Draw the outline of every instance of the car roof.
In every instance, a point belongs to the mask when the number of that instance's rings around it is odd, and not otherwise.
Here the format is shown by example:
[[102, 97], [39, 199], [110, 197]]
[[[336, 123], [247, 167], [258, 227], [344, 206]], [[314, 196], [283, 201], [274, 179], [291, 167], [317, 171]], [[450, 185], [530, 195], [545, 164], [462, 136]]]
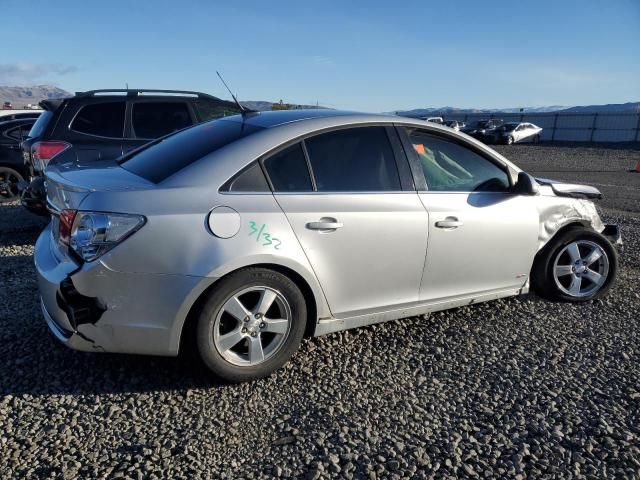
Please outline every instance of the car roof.
[[375, 114], [369, 114], [350, 111], [335, 110], [329, 109], [297, 109], [293, 110], [286, 110], [255, 112], [247, 113], [243, 115], [233, 115], [223, 119], [241, 122], [251, 125], [264, 128], [271, 128], [290, 123], [304, 120], [321, 119], [330, 119], [336, 117], [357, 117], [359, 121], [366, 120], [368, 116], [372, 121], [386, 119], [398, 119], [394, 116]]

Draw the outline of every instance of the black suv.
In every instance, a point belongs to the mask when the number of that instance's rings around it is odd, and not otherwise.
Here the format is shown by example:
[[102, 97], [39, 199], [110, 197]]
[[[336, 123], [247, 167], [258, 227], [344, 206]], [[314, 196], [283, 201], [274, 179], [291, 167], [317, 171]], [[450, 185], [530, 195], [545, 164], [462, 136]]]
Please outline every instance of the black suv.
[[15, 200], [19, 197], [18, 186], [21, 181], [28, 175], [23, 162], [20, 146], [21, 142], [26, 138], [36, 120], [35, 118], [22, 118], [6, 120], [4, 116], [0, 118], [0, 203], [10, 202]]
[[23, 186], [22, 204], [34, 213], [46, 214], [46, 193], [44, 188], [43, 171], [49, 162], [61, 163], [66, 162], [82, 165], [101, 160], [112, 160], [152, 140], [204, 121], [240, 112], [235, 103], [198, 92], [167, 90], [125, 90], [117, 89], [79, 92], [69, 98], [44, 100], [39, 104], [44, 110], [29, 133], [29, 137], [22, 144], [23, 157], [31, 178], [31, 184]]

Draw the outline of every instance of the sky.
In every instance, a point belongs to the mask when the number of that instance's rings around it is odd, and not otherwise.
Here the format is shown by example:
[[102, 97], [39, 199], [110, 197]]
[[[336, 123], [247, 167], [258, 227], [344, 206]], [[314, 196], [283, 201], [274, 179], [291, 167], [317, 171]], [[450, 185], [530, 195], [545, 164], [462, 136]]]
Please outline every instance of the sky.
[[426, 107], [497, 108], [561, 105], [566, 106], [640, 101], [640, 0], [486, 1], [376, 1], [194, 1], [66, 1], [0, 0], [2, 23], [0, 30], [0, 85], [26, 85], [53, 84], [72, 92], [102, 88], [155, 88], [199, 90], [224, 98], [230, 97], [214, 73], [219, 70], [240, 100], [262, 100], [321, 105], [337, 108], [376, 112]]

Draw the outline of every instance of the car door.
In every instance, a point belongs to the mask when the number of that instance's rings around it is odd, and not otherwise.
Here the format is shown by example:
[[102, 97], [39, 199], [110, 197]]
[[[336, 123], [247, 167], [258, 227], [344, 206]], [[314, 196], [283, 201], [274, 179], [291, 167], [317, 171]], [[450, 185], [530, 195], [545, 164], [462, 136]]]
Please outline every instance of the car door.
[[408, 153], [415, 166], [414, 172], [424, 177], [418, 179], [420, 197], [429, 215], [429, 242], [421, 288], [421, 300], [434, 301], [457, 298], [521, 287], [527, 279], [537, 247], [539, 222], [534, 198], [513, 193], [506, 168], [484, 154], [477, 148], [461, 139], [449, 138], [415, 128], [402, 128], [401, 133]]
[[[366, 126], [339, 129], [311, 136], [264, 161], [276, 199], [285, 213], [322, 287], [333, 315], [338, 318], [365, 314], [418, 301], [427, 242], [428, 227], [427, 214], [414, 188], [406, 158], [400, 156], [401, 149], [397, 134], [392, 127]], [[295, 171], [302, 180], [293, 180]]]
[[192, 125], [196, 123], [194, 115], [187, 102], [178, 100], [138, 99], [130, 103], [130, 110], [127, 135], [123, 143], [124, 154], [152, 140]]

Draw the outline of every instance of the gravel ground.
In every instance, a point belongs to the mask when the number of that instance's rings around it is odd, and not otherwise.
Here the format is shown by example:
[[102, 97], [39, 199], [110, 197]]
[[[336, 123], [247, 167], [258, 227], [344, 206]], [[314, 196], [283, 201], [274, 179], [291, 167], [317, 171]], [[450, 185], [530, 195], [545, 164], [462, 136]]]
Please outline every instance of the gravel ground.
[[[51, 477], [67, 478], [322, 477], [361, 478], [439, 477], [496, 478], [640, 478], [640, 296], [637, 289], [640, 270], [640, 218], [638, 201], [621, 189], [614, 189], [602, 212], [605, 219], [621, 224], [626, 245], [618, 284], [605, 300], [577, 306], [543, 301], [532, 295], [466, 307], [421, 318], [411, 318], [306, 341], [287, 366], [268, 379], [240, 385], [219, 384], [193, 360], [79, 353], [61, 346], [49, 335], [39, 312], [32, 259], [33, 243], [43, 223], [17, 206], [0, 206], [0, 365], [0, 478]], [[499, 148], [503, 153], [529, 171], [560, 173], [555, 177], [578, 181], [594, 170], [611, 172], [610, 184], [637, 185], [640, 177], [624, 171], [640, 158], [639, 148], [613, 149], [541, 145]]]

